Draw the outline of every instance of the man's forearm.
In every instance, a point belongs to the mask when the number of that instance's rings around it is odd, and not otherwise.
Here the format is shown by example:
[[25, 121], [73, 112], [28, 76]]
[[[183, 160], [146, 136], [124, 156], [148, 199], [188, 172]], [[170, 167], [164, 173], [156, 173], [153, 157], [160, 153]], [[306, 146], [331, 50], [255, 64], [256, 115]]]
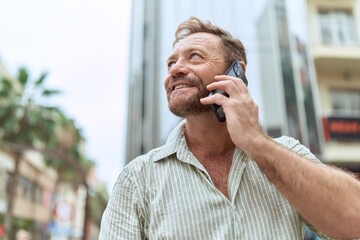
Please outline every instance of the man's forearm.
[[288, 200], [303, 217], [316, 228], [320, 231], [332, 237], [351, 238], [360, 238], [360, 183], [350, 175], [342, 171], [323, 165], [316, 164], [294, 153], [270, 139], [260, 138], [253, 147], [249, 155], [257, 164], [267, 177]]

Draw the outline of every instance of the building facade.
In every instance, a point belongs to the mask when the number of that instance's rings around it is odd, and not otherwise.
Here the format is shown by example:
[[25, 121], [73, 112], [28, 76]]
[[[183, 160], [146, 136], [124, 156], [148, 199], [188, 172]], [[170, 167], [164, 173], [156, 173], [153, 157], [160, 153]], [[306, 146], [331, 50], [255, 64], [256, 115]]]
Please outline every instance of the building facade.
[[[34, 239], [47, 239], [48, 235], [47, 231], [49, 223], [52, 217], [52, 212], [53, 208], [52, 203], [57, 179], [57, 175], [55, 171], [45, 166], [44, 164], [42, 155], [33, 151], [29, 151], [24, 154], [20, 163], [18, 181], [13, 209], [13, 225], [17, 229], [12, 229], [12, 235], [21, 228], [24, 228], [31, 231], [31, 233]], [[12, 179], [10, 174], [14, 169], [14, 155], [5, 149], [0, 149], [0, 216], [4, 216], [7, 208], [7, 198], [10, 191], [9, 186]]]
[[129, 90], [127, 126], [127, 148], [126, 159], [129, 161], [138, 155], [147, 151], [153, 147], [159, 145], [159, 125], [158, 121], [159, 117], [160, 81], [159, 54], [160, 40], [159, 23], [160, 13], [158, 5], [160, 0], [150, 0], [146, 1], [140, 0], [133, 0], [132, 5], [131, 33], [130, 37], [131, 41], [129, 63]]
[[317, 118], [321, 122], [322, 140], [321, 156], [323, 161], [337, 165], [358, 173], [360, 172], [360, 61], [360, 0], [306, 0], [306, 16], [308, 29], [309, 61], [313, 68], [313, 76], [316, 81], [317, 91]]
[[307, 55], [306, 48], [302, 40], [298, 37], [293, 36], [289, 28], [289, 22], [287, 9], [285, 0], [270, 0], [257, 20], [257, 36], [259, 60], [260, 86], [263, 105], [263, 127], [268, 134], [273, 137], [278, 137], [282, 135], [287, 135], [297, 139], [310, 148], [313, 153], [320, 154], [319, 124], [316, 120], [314, 96], [315, 93], [313, 85], [315, 85], [310, 76], [310, 67], [307, 60]]

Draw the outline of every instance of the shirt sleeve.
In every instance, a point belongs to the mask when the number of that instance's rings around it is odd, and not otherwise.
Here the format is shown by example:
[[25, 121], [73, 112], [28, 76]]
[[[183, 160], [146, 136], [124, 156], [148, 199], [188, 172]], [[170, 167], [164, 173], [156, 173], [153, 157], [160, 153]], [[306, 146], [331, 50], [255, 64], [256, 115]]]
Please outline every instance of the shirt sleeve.
[[284, 136], [274, 139], [275, 141], [289, 149], [293, 152], [307, 159], [308, 160], [317, 164], [322, 164], [321, 161], [317, 159], [317, 158], [308, 148], [303, 145], [297, 140], [291, 137]]
[[119, 176], [114, 186], [110, 199], [102, 217], [99, 240], [144, 239], [143, 232], [143, 218], [140, 209], [140, 202], [139, 204], [140, 195], [136, 186], [136, 182], [133, 176], [127, 167]]

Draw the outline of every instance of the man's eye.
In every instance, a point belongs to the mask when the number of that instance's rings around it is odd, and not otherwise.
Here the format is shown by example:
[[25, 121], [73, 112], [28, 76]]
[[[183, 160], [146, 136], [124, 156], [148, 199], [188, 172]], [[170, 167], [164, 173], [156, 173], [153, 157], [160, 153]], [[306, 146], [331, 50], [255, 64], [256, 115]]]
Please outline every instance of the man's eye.
[[191, 53], [190, 55], [190, 59], [193, 59], [199, 57], [201, 56], [197, 53]]
[[173, 61], [169, 61], [167, 64], [168, 69], [169, 69], [177, 62]]

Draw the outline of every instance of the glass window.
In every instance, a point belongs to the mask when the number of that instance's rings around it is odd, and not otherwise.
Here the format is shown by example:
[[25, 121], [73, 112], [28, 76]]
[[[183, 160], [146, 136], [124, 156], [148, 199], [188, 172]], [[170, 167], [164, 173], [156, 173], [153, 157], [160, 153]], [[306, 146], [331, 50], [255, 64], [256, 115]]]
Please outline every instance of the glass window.
[[334, 113], [341, 114], [360, 115], [360, 90], [346, 90], [334, 89], [330, 91], [330, 97]]
[[29, 179], [25, 177], [20, 175], [19, 177], [18, 175], [18, 196], [24, 199], [31, 201], [32, 199], [32, 192], [33, 188], [32, 183]]
[[354, 18], [350, 12], [346, 10], [334, 10], [330, 11], [320, 11], [319, 14], [320, 30], [322, 43], [326, 44], [339, 45], [345, 45], [349, 46], [358, 44], [356, 29]]
[[328, 15], [323, 14], [321, 15], [320, 16], [320, 22], [321, 32], [322, 42], [325, 44], [331, 44], [332, 40], [331, 25], [330, 20]]

